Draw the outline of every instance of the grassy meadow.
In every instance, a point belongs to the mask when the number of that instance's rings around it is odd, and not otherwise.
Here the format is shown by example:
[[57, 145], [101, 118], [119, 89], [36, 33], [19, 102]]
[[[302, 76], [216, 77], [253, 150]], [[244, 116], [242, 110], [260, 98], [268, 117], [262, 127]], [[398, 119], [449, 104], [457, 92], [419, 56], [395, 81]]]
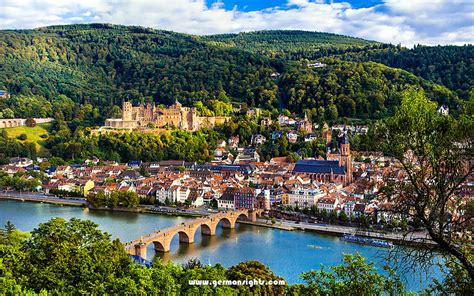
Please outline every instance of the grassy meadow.
[[9, 137], [16, 139], [19, 135], [24, 134], [28, 135], [26, 140], [18, 140], [24, 142], [32, 142], [36, 144], [37, 151], [41, 151], [43, 149], [42, 144], [45, 140], [45, 138], [41, 138], [41, 135], [45, 134], [48, 135], [48, 130], [50, 126], [50, 123], [45, 123], [41, 124], [38, 124], [34, 127], [30, 127], [24, 126], [9, 128], [5, 128]]

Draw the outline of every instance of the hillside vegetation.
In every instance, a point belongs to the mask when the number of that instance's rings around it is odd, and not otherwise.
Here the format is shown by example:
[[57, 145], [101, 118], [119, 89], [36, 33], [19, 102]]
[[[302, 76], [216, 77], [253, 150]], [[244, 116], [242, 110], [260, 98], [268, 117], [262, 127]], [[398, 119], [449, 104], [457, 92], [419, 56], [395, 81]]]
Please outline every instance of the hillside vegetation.
[[266, 31], [244, 32], [236, 34], [221, 34], [201, 37], [200, 39], [210, 44], [225, 47], [234, 47], [253, 52], [260, 53], [271, 56], [276, 57], [298, 52], [303, 53], [309, 53], [330, 48], [335, 48], [344, 49], [358, 47], [362, 47], [373, 44], [379, 44], [376, 42], [347, 36], [328, 33], [315, 32], [292, 30], [275, 30], [273, 31]]
[[384, 64], [390, 67], [401, 68], [423, 78], [444, 86], [458, 93], [462, 98], [468, 98], [469, 90], [473, 87], [474, 71], [474, 49], [473, 45], [457, 46], [427, 46], [419, 45], [411, 49], [394, 45], [381, 43], [340, 35], [316, 32], [298, 31], [277, 31], [261, 31], [245, 33], [216, 35], [203, 37], [206, 42], [220, 46], [237, 48], [248, 51], [286, 60], [308, 59], [313, 60], [325, 57], [332, 56], [351, 61], [372, 61]]
[[[169, 104], [177, 100], [190, 107], [200, 101], [207, 107], [218, 101], [244, 103], [278, 112], [282, 107], [301, 114], [308, 110], [320, 120], [333, 120], [340, 116], [367, 118], [379, 118], [392, 113], [399, 100], [399, 92], [410, 84], [424, 89], [429, 97], [454, 108], [458, 105], [458, 97], [453, 91], [461, 83], [463, 87], [461, 93], [470, 88], [470, 81], [453, 83], [451, 90], [401, 70], [393, 69], [370, 61], [373, 57], [383, 63], [385, 59], [375, 54], [381, 50], [390, 51], [392, 47], [360, 39], [331, 34], [296, 31], [272, 31], [203, 37], [143, 28], [101, 24], [45, 27], [33, 30], [0, 30], [0, 88], [8, 89], [13, 95], [9, 100], [0, 100], [0, 109], [11, 109], [15, 116], [53, 116], [71, 120], [76, 118], [85, 124], [99, 124], [107, 117], [121, 112], [117, 108], [125, 98], [135, 103], [146, 101]], [[314, 58], [315, 52], [328, 66], [317, 70], [307, 67], [308, 59]], [[426, 78], [445, 84], [442, 72], [435, 70]], [[465, 71], [472, 69], [467, 59]], [[275, 73], [280, 73], [279, 79], [271, 76]], [[267, 52], [283, 52], [278, 56]]]

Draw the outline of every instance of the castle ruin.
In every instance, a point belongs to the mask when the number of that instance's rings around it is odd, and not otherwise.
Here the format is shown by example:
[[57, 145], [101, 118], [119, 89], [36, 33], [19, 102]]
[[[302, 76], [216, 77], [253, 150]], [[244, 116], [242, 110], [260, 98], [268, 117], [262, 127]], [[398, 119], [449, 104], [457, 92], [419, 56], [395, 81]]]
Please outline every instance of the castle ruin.
[[142, 127], [152, 126], [158, 128], [169, 126], [173, 126], [184, 130], [195, 131], [205, 127], [212, 127], [217, 124], [225, 123], [230, 118], [225, 116], [220, 116], [206, 117], [198, 116], [196, 108], [184, 107], [177, 101], [172, 106], [161, 108], [163, 107], [158, 107], [153, 103], [141, 104], [138, 106], [132, 106], [131, 102], [125, 101], [122, 106], [122, 118], [118, 119], [106, 119], [105, 124], [106, 127], [118, 129], [136, 129]]

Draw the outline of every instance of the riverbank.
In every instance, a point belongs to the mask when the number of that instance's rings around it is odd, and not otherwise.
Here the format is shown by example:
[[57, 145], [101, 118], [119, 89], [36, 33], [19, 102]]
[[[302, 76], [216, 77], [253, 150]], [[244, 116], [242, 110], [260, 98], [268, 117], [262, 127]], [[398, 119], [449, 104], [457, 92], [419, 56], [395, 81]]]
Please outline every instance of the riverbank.
[[296, 229], [295, 228], [291, 226], [285, 225], [271, 224], [267, 224], [267, 222], [261, 222], [264, 220], [258, 220], [255, 222], [242, 220], [238, 220], [237, 223], [238, 223], [257, 226], [271, 228], [284, 230], [288, 231], [292, 231]]
[[144, 205], [136, 208], [129, 208], [119, 207], [115, 208], [103, 207], [93, 207], [87, 204], [86, 200], [80, 199], [69, 199], [57, 197], [52, 197], [39, 193], [23, 193], [12, 191], [7, 192], [0, 192], [0, 199], [9, 200], [13, 200], [23, 202], [29, 202], [46, 203], [58, 205], [74, 206], [79, 207], [86, 207], [92, 210], [106, 211], [125, 212], [142, 213], [171, 216], [190, 217], [196, 218], [204, 216], [202, 214], [187, 212], [180, 211], [162, 210], [159, 211], [155, 208]]
[[0, 199], [8, 200], [12, 200], [24, 202], [33, 202], [46, 203], [60, 205], [75, 206], [82, 207], [86, 206], [86, 202], [83, 200], [68, 199], [51, 197], [46, 196], [38, 194], [29, 193], [7, 192], [9, 193], [1, 192], [0, 195]]
[[103, 207], [94, 207], [88, 206], [89, 209], [94, 210], [114, 211], [119, 212], [143, 213], [150, 214], [160, 215], [171, 216], [188, 217], [197, 218], [202, 217], [202, 215], [193, 213], [186, 212], [172, 211], [156, 211], [151, 208], [149, 208], [144, 206], [140, 206], [136, 208], [129, 208], [119, 207], [115, 208]]
[[414, 246], [419, 247], [417, 246], [435, 245], [435, 243], [431, 240], [426, 232], [413, 232], [407, 235], [400, 233], [386, 233], [364, 230], [356, 227], [321, 224], [297, 223], [290, 221], [280, 221], [278, 222], [287, 227], [292, 227], [297, 230], [304, 231], [309, 231], [329, 235], [337, 236], [341, 237], [345, 234], [354, 234], [361, 236], [383, 240], [390, 241], [396, 244], [400, 244]]

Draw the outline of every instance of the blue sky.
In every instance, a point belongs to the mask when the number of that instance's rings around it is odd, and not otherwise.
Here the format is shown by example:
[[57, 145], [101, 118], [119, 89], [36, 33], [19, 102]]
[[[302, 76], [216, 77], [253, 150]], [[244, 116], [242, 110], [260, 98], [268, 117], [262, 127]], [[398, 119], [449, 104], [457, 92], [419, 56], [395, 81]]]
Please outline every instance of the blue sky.
[[0, 0], [0, 29], [26, 29], [59, 24], [88, 23], [96, 22], [130, 25], [136, 25], [193, 34], [233, 33], [247, 31], [277, 29], [297, 29], [310, 31], [329, 32], [408, 46], [419, 44], [435, 45], [440, 44], [474, 44], [474, 1], [470, 0], [370, 0], [366, 1], [352, 0], [345, 1], [337, 0], [154, 0]]

